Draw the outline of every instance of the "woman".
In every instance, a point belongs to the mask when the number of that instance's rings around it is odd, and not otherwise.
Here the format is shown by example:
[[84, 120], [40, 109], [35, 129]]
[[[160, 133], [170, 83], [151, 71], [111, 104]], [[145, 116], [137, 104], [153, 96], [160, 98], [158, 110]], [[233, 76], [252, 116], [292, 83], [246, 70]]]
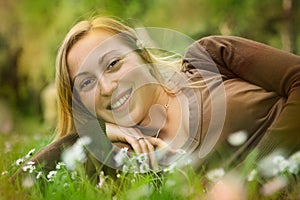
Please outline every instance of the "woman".
[[[198, 167], [211, 156], [219, 156], [218, 152], [226, 146], [230, 146], [230, 157], [223, 158], [228, 166], [244, 159], [251, 150], [257, 149], [261, 158], [276, 149], [282, 149], [289, 153], [300, 148], [300, 70], [300, 57], [253, 41], [237, 37], [210, 36], [197, 41], [188, 48], [183, 59], [162, 50], [148, 49], [139, 39], [135, 31], [116, 20], [109, 18], [100, 17], [89, 21], [80, 22], [71, 29], [65, 38], [57, 56], [56, 73], [56, 82], [58, 95], [59, 115], [56, 140], [32, 158], [38, 162], [46, 162], [49, 168], [54, 166], [54, 162], [60, 159], [60, 154], [63, 148], [74, 143], [78, 136], [89, 135], [93, 142], [89, 149], [93, 156], [113, 169], [119, 167], [112, 158], [109, 162], [106, 157], [111, 151], [125, 146], [138, 154], [147, 153], [149, 166], [154, 169], [170, 164], [179, 158], [181, 150], [193, 154], [193, 160]], [[247, 140], [242, 146], [234, 147], [229, 145], [226, 139], [238, 131], [245, 131]]]

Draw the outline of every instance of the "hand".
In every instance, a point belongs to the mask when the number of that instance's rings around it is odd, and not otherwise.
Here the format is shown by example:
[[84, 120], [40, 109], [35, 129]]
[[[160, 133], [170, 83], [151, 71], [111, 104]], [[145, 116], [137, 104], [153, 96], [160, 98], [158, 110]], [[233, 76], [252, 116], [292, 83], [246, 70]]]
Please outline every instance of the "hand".
[[131, 148], [135, 153], [139, 154], [146, 153], [148, 156], [148, 163], [150, 167], [154, 170], [158, 168], [157, 160], [154, 153], [155, 149], [157, 148], [161, 149], [168, 146], [167, 142], [166, 144], [162, 139], [143, 135], [141, 131], [139, 129], [135, 128], [131, 128], [121, 127], [117, 125], [109, 123], [106, 123], [106, 130], [108, 139], [113, 143], [121, 143], [126, 144], [124, 145], [129, 144]]

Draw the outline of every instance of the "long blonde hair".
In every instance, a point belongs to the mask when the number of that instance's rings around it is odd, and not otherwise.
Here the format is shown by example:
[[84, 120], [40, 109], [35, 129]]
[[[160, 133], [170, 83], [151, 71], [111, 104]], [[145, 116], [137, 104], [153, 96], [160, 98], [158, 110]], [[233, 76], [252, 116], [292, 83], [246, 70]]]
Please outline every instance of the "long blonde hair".
[[[58, 113], [58, 117], [56, 131], [56, 138], [62, 137], [72, 132], [75, 132], [75, 128], [72, 107], [72, 83], [70, 78], [68, 69], [67, 58], [69, 51], [74, 44], [90, 31], [94, 29], [102, 29], [114, 34], [126, 33], [128, 36], [137, 40], [134, 30], [128, 26], [113, 18], [107, 17], [97, 17], [90, 20], [80, 22], [73, 26], [64, 39], [58, 53], [56, 61], [56, 83], [57, 91]], [[152, 53], [146, 49], [142, 49], [139, 53], [143, 59], [150, 63], [153, 62], [157, 63], [157, 62], [166, 64], [173, 67], [175, 63], [175, 65], [179, 66], [180, 62], [178, 58], [174, 59], [169, 57], [166, 59], [160, 58]], [[159, 71], [154, 66], [153, 70], [159, 80], [160, 78]]]

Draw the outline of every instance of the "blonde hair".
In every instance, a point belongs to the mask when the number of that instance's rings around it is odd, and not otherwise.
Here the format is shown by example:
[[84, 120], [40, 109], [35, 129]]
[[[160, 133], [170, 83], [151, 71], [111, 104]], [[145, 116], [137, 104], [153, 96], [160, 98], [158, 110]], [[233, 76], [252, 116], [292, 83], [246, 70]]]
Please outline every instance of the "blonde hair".
[[[131, 38], [137, 40], [134, 30], [128, 26], [113, 18], [107, 17], [97, 17], [90, 20], [80, 22], [73, 26], [64, 39], [58, 53], [56, 61], [56, 83], [57, 91], [58, 113], [58, 117], [56, 129], [56, 138], [62, 137], [70, 133], [75, 132], [75, 128], [72, 107], [72, 83], [70, 78], [68, 69], [67, 58], [69, 51], [76, 42], [78, 41], [90, 31], [94, 29], [100, 29], [105, 30], [113, 34], [117, 34], [124, 33]], [[139, 53], [143, 59], [150, 63], [162, 63], [171, 67], [180, 65], [180, 62], [178, 58], [174, 59], [172, 56], [160, 57], [155, 55], [146, 49], [144, 49], [139, 51]], [[153, 72], [157, 77], [160, 82], [162, 78], [157, 68], [153, 67]]]

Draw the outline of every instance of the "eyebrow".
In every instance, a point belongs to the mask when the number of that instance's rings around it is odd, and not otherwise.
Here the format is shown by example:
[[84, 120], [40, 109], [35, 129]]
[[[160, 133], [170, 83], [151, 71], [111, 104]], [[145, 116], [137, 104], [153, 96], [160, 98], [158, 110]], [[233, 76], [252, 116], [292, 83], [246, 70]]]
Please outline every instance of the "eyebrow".
[[107, 52], [106, 52], [103, 56], [99, 58], [98, 63], [98, 65], [102, 65], [100, 64], [103, 63], [106, 57], [110, 55], [112, 53], [116, 53], [119, 51], [115, 50], [111, 50]]
[[[103, 63], [106, 57], [110, 55], [111, 53], [115, 53], [119, 51], [115, 50], [112, 50], [107, 52], [105, 54], [99, 58], [97, 64], [100, 65], [102, 64], [100, 63]], [[81, 72], [77, 74], [76, 74], [72, 80], [73, 84], [74, 84], [77, 77], [80, 76], [89, 74], [89, 72]]]
[[89, 72], [81, 72], [77, 74], [76, 74], [72, 80], [73, 84], [75, 83], [76, 78], [80, 76], [89, 74]]

